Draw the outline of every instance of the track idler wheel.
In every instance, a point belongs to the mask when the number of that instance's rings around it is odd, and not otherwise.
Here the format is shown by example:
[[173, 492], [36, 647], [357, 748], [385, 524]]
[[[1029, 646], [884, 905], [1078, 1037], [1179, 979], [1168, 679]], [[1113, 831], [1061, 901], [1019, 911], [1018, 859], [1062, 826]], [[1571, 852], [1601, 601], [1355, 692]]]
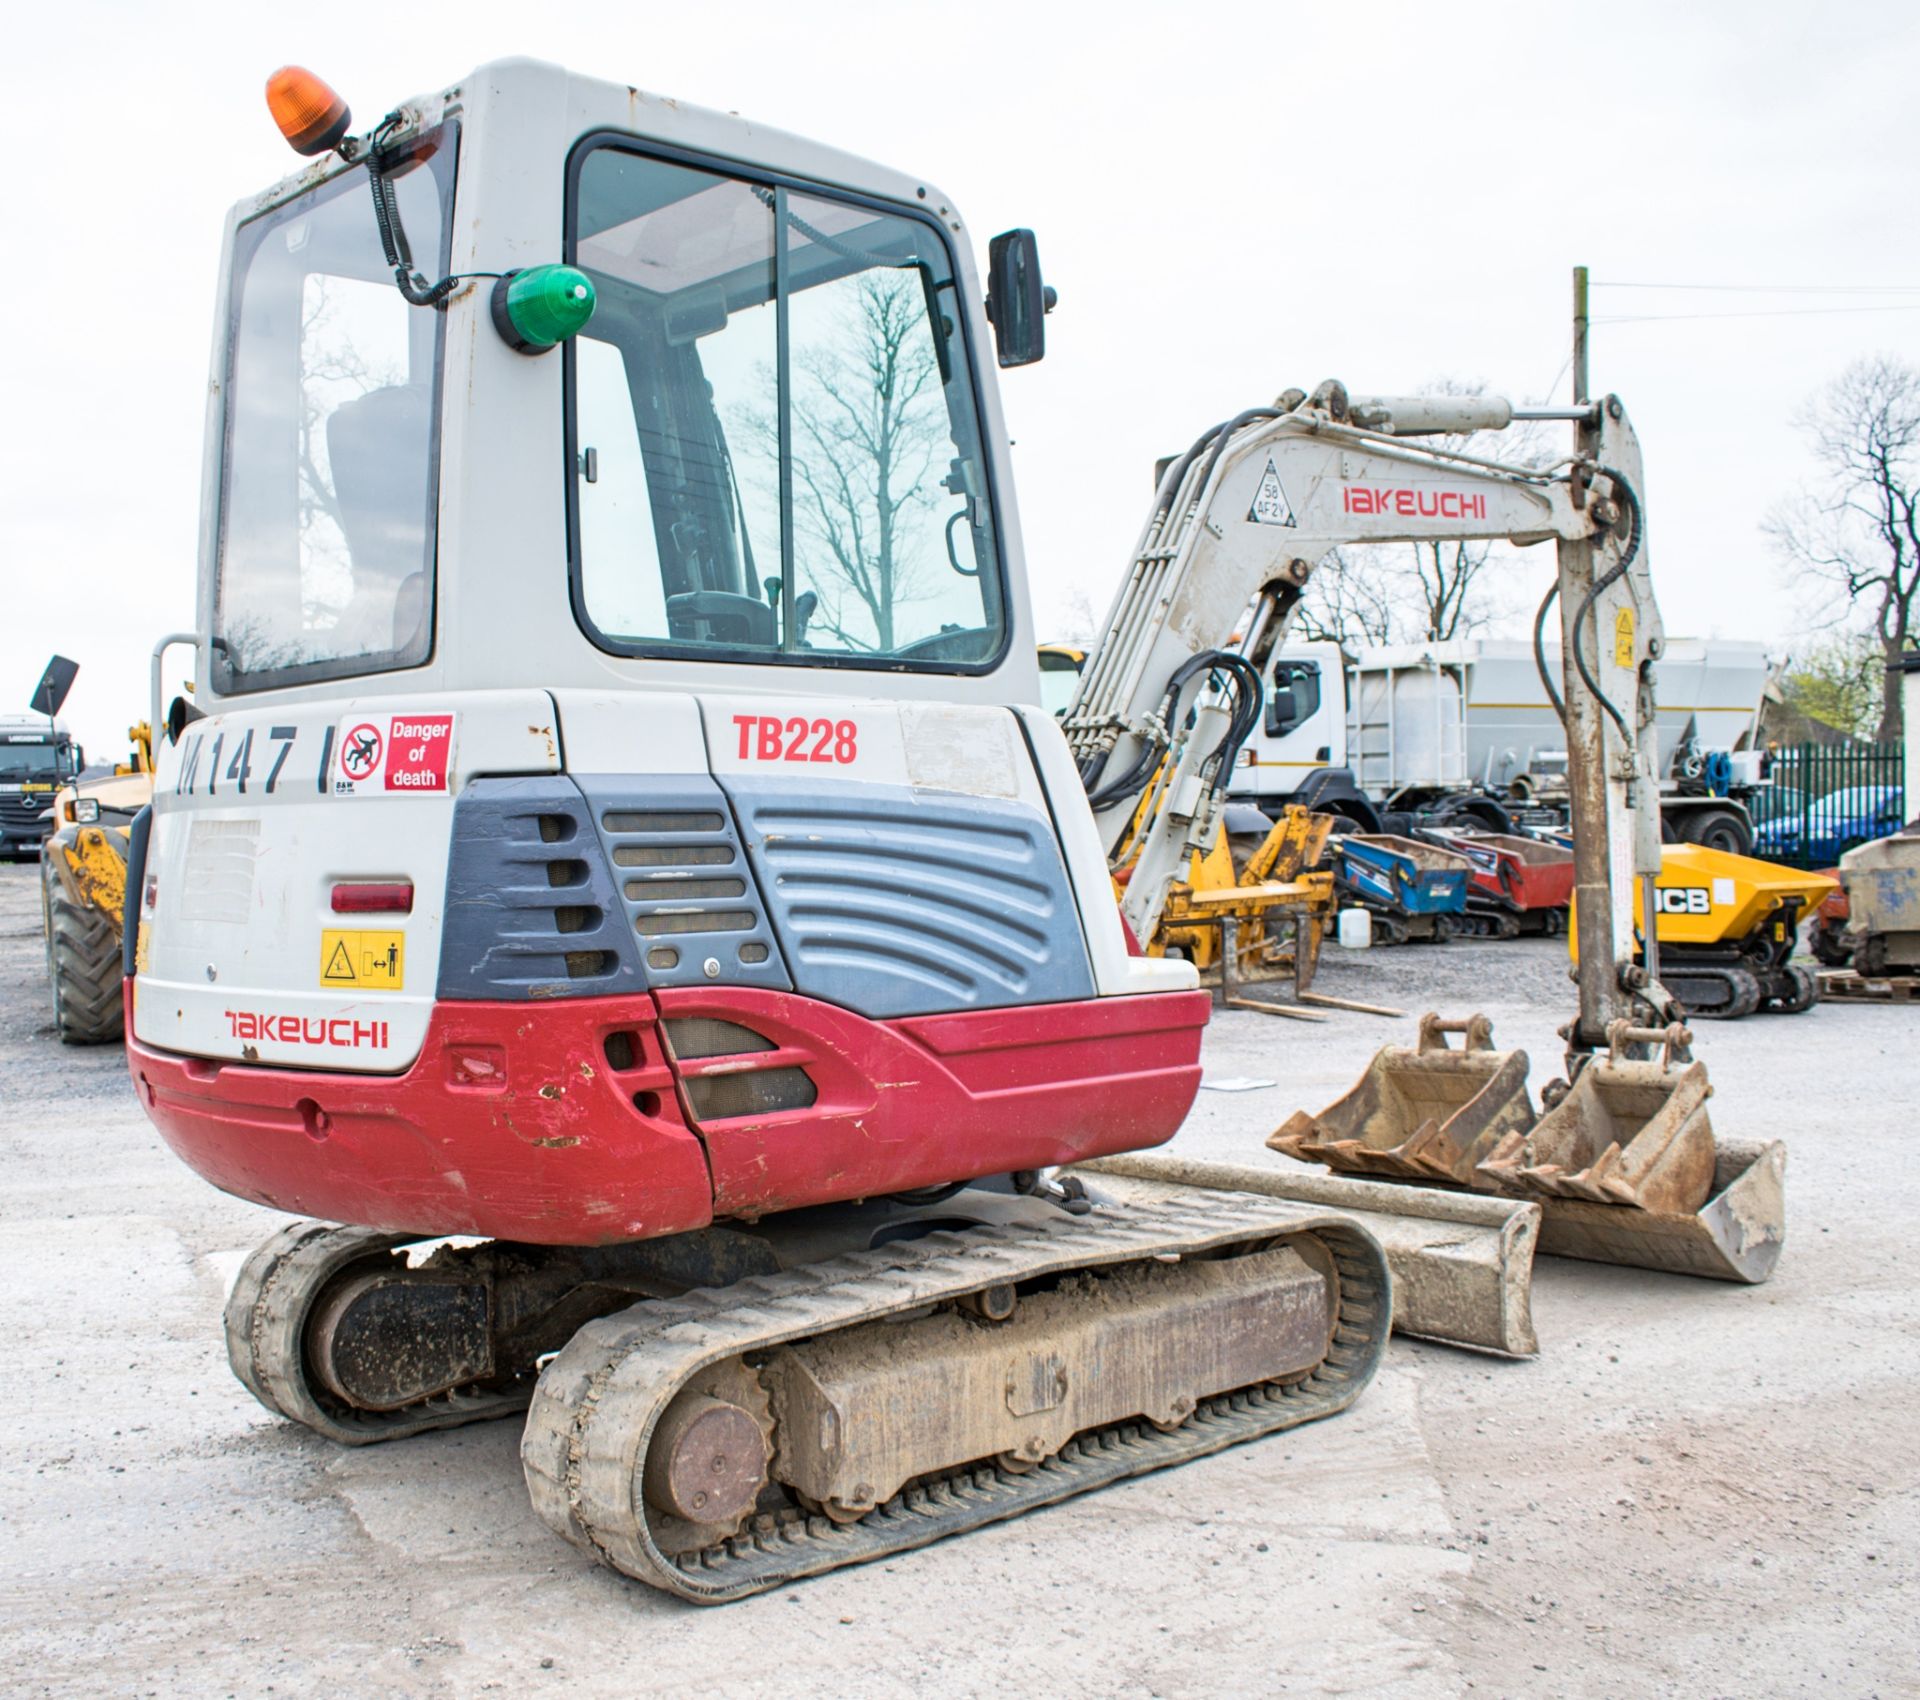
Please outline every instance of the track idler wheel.
[[412, 1267], [397, 1252], [413, 1237], [304, 1221], [285, 1227], [255, 1250], [243, 1265], [225, 1309], [225, 1330], [230, 1364], [239, 1380], [270, 1410], [343, 1444], [365, 1444], [501, 1416], [523, 1408], [531, 1394], [531, 1376], [494, 1383], [487, 1284], [451, 1271]]
[[1795, 1014], [1802, 1013], [1811, 1008], [1818, 998], [1818, 984], [1813, 975], [1803, 968], [1791, 965], [1775, 970], [1760, 1008], [1765, 1013]]

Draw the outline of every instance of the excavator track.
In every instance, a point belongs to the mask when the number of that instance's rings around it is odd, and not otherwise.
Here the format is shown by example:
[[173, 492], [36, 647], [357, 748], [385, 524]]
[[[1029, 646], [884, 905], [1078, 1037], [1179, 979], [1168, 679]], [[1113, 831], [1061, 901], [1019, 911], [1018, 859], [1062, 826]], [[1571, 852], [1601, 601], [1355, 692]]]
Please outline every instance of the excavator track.
[[236, 1376], [265, 1407], [343, 1445], [366, 1445], [513, 1414], [528, 1405], [534, 1378], [527, 1374], [504, 1386], [482, 1390], [456, 1389], [388, 1411], [360, 1409], [328, 1395], [311, 1374], [307, 1342], [316, 1307], [331, 1287], [359, 1266], [377, 1266], [418, 1237], [307, 1221], [292, 1223], [261, 1244], [244, 1263], [227, 1302], [224, 1319], [229, 1360]]
[[[528, 1417], [521, 1454], [533, 1505], [551, 1528], [614, 1569], [695, 1603], [722, 1603], [839, 1567], [896, 1554], [1114, 1482], [1333, 1414], [1355, 1400], [1380, 1361], [1391, 1319], [1391, 1284], [1381, 1246], [1353, 1221], [1248, 1196], [1211, 1195], [1203, 1199], [1061, 1217], [1041, 1225], [994, 1225], [943, 1231], [669, 1299], [648, 1301], [585, 1325], [543, 1371]], [[1030, 1284], [1224, 1258], [1306, 1241], [1330, 1296], [1325, 1346], [1303, 1370], [1187, 1402], [1180, 1421], [1130, 1419], [1091, 1425], [1043, 1457], [997, 1456], [918, 1471], [862, 1515], [764, 1488], [751, 1511], [711, 1541], [685, 1541], [689, 1525], [661, 1515], [653, 1499], [659, 1435], [674, 1428], [668, 1408], [719, 1373], [759, 1377], [778, 1352], [889, 1318], [908, 1321]], [[768, 1401], [761, 1395], [754, 1419], [769, 1428]], [[1004, 1384], [1013, 1406], [1016, 1375]]]

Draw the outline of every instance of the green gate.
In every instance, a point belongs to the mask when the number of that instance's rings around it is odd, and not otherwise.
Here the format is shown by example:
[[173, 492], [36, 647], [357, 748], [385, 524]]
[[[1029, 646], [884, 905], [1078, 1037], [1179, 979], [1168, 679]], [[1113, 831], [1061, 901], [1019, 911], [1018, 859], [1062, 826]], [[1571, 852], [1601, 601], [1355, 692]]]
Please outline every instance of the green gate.
[[1751, 800], [1756, 826], [1755, 856], [1810, 870], [1832, 868], [1846, 850], [1897, 831], [1908, 818], [1904, 789], [1904, 746], [1897, 743], [1832, 746], [1805, 743], [1776, 750], [1768, 772], [1769, 783]]

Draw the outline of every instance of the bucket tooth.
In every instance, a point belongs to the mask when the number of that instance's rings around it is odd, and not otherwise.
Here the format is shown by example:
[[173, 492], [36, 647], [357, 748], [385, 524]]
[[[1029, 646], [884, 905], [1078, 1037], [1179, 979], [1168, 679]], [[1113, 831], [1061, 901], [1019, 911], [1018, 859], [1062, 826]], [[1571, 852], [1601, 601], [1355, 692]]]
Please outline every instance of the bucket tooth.
[[[1703, 1064], [1684, 1057], [1685, 1029], [1645, 1030], [1617, 1024], [1609, 1053], [1591, 1058], [1564, 1097], [1525, 1134], [1509, 1133], [1477, 1164], [1481, 1182], [1514, 1194], [1632, 1207], [1659, 1214], [1692, 1216], [1707, 1202], [1715, 1172], [1715, 1142], [1705, 1103], [1711, 1093]], [[1665, 1055], [1652, 1061], [1624, 1057], [1619, 1053], [1628, 1040], [1661, 1042]]]
[[[1431, 1012], [1421, 1018], [1416, 1047], [1382, 1047], [1352, 1090], [1317, 1115], [1298, 1112], [1268, 1138], [1268, 1147], [1301, 1161], [1321, 1163], [1338, 1172], [1401, 1180], [1485, 1186], [1476, 1176], [1482, 1162], [1534, 1126], [1535, 1114], [1527, 1088], [1528, 1060], [1525, 1052], [1493, 1049], [1490, 1024], [1482, 1014], [1463, 1022], [1444, 1021]], [[1448, 1032], [1463, 1036], [1458, 1050], [1446, 1044]]]

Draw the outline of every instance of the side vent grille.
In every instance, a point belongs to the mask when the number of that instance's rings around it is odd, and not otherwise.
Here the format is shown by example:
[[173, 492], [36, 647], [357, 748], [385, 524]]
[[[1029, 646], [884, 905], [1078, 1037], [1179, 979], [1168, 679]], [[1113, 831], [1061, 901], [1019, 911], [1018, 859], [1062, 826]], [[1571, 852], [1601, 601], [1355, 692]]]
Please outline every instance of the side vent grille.
[[757, 776], [727, 780], [798, 991], [878, 1019], [959, 1009], [1074, 1001], [1095, 995], [1072, 893], [1049, 818], [1028, 804], [991, 798], [960, 798], [875, 784], [847, 787], [840, 793]]
[[[683, 1078], [687, 1099], [696, 1120], [704, 1122], [777, 1113], [810, 1107], [818, 1098], [814, 1083], [802, 1067], [788, 1065], [760, 1068], [737, 1066], [710, 1075], [687, 1070]], [[669, 1018], [662, 1024], [674, 1057], [683, 1065], [716, 1059], [761, 1057], [778, 1049], [773, 1041], [746, 1027], [716, 1017]]]
[[578, 790], [568, 778], [476, 779], [463, 792], [455, 808], [438, 991], [442, 998], [489, 999], [598, 995], [641, 989], [638, 955]]
[[728, 805], [717, 785], [704, 774], [611, 779], [588, 776], [580, 779], [616, 886], [618, 910], [636, 941], [649, 985], [718, 984], [790, 989], [790, 983]]

